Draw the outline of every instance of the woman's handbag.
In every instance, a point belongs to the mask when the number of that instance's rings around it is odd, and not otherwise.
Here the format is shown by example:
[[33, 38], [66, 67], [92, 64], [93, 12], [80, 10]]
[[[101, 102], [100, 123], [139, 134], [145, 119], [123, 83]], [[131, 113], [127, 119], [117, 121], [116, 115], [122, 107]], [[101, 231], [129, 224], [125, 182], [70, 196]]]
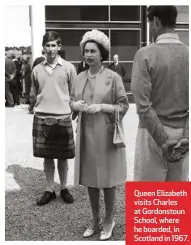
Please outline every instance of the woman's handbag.
[[118, 148], [124, 148], [126, 147], [124, 133], [123, 129], [122, 124], [119, 119], [119, 110], [117, 110], [115, 114], [115, 124], [114, 133], [113, 142], [116, 146]]

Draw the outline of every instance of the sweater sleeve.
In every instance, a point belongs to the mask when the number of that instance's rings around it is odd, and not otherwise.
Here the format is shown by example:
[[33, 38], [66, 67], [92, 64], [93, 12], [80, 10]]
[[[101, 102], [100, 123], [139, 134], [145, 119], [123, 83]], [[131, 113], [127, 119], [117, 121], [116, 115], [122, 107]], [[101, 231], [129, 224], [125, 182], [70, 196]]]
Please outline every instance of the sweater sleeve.
[[37, 81], [35, 73], [35, 68], [34, 68], [31, 74], [31, 86], [30, 95], [35, 98], [36, 98], [39, 87], [38, 81]]
[[69, 89], [69, 93], [71, 93], [72, 87], [75, 79], [77, 75], [76, 70], [74, 66], [74, 65], [71, 64], [69, 75], [69, 85], [68, 83]]
[[148, 131], [155, 141], [157, 145], [161, 146], [165, 142], [168, 137], [164, 130], [163, 126], [158, 118], [156, 113], [152, 106], [152, 103], [150, 99], [152, 90], [152, 85], [149, 73], [149, 58], [144, 56], [144, 52], [141, 51], [143, 50], [139, 50], [136, 54], [134, 60], [132, 73], [131, 88], [135, 101], [137, 109], [137, 113], [139, 116], [140, 121], [144, 124], [144, 126]]
[[75, 88], [76, 80], [78, 79], [77, 75], [72, 84], [70, 95], [70, 100], [69, 104], [71, 108], [71, 110], [75, 110], [73, 109], [73, 105], [76, 101]]

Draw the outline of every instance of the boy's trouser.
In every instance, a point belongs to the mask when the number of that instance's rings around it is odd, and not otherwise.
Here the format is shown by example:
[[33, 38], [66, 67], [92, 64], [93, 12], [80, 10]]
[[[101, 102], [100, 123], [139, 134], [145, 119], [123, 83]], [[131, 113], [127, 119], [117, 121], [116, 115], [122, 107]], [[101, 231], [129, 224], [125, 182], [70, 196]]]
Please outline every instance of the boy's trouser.
[[[137, 181], [188, 181], [189, 171], [189, 153], [187, 152], [183, 159], [182, 159], [177, 162], [170, 162], [166, 160], [163, 156], [162, 149], [158, 146], [157, 146], [155, 142], [147, 130], [143, 128], [139, 128], [136, 141], [135, 151], [134, 172], [134, 180]], [[181, 138], [183, 132], [182, 128], [178, 129], [164, 126], [166, 132], [170, 139], [177, 139], [177, 140]]]

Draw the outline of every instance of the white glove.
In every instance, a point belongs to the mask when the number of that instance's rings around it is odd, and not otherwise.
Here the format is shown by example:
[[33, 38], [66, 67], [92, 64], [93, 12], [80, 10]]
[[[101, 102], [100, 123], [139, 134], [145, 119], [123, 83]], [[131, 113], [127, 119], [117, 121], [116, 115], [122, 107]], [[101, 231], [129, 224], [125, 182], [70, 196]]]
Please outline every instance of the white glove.
[[93, 104], [89, 106], [86, 111], [88, 114], [94, 114], [98, 112], [102, 111], [102, 107], [101, 104]]
[[104, 112], [113, 114], [115, 111], [115, 109], [113, 105], [111, 104], [102, 104], [102, 111]]
[[80, 100], [78, 101], [73, 103], [73, 109], [76, 111], [85, 112], [86, 111], [88, 107], [86, 102], [82, 100]]

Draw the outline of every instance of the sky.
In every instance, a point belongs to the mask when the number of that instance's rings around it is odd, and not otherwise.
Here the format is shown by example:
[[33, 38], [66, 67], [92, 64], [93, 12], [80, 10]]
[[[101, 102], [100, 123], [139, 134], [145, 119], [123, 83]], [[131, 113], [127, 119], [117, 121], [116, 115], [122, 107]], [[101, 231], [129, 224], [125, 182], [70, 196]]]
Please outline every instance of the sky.
[[31, 30], [29, 20], [29, 5], [23, 6], [25, 5], [19, 5], [15, 6], [11, 5], [6, 5], [5, 8], [4, 22], [5, 40], [5, 46], [27, 46], [31, 45]]

